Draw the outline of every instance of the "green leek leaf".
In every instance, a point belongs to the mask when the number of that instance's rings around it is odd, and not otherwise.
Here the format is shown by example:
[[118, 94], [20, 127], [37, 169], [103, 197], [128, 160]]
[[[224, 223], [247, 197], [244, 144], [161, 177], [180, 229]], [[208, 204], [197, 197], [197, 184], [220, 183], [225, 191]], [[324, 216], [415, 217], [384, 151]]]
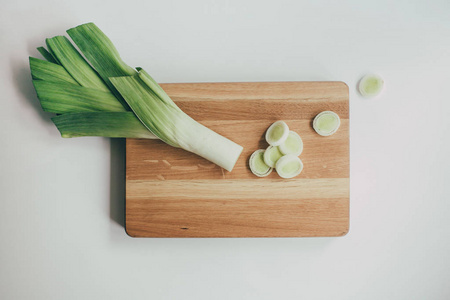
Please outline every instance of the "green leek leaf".
[[123, 62], [117, 50], [109, 38], [93, 23], [86, 23], [70, 29], [67, 32], [74, 42], [96, 70], [106, 83], [109, 81], [109, 77], [128, 76], [136, 74], [135, 70]]
[[57, 64], [53, 63], [43, 60], [32, 57], [29, 57], [30, 68], [31, 70], [32, 78], [35, 79], [43, 80], [51, 82], [65, 82], [70, 83], [75, 85], [79, 85], [63, 67]]
[[109, 77], [129, 76], [137, 74], [135, 70], [123, 62], [117, 50], [109, 38], [93, 23], [86, 23], [66, 31], [84, 55], [123, 105], [128, 108], [126, 102], [111, 83]]
[[177, 130], [175, 126], [177, 120], [182, 112], [167, 104], [162, 100], [136, 75], [134, 76], [114, 77], [109, 79], [124, 98], [133, 111], [142, 123], [155, 135], [168, 144], [174, 147], [179, 147], [178, 143], [173, 138], [176, 134]]
[[119, 138], [137, 138], [154, 139], [155, 137], [152, 133], [147, 130], [132, 112], [87, 112], [83, 113], [69, 113], [53, 117], [52, 120], [60, 132], [62, 137], [66, 138], [88, 136], [112, 137]]
[[67, 71], [81, 86], [93, 88], [105, 91], [109, 91], [109, 89], [97, 73], [86, 61], [67, 38], [63, 36], [56, 36], [46, 40], [49, 48], [60, 63]]
[[154, 92], [163, 102], [177, 109], [179, 109], [179, 108], [160, 86], [146, 71], [139, 67], [135, 69], [137, 69], [139, 78]]
[[38, 47], [37, 49], [46, 60], [52, 63], [58, 64], [58, 62], [57, 61], [49, 51], [43, 47]]
[[39, 80], [32, 80], [42, 107], [44, 111], [62, 114], [63, 113], [69, 113], [94, 111], [125, 112], [125, 109], [111, 92], [107, 92], [66, 83], [56, 82], [51, 82]]
[[49, 39], [46, 39], [45, 42], [47, 47], [47, 51], [49, 52], [56, 62], [56, 64], [61, 65], [61, 64], [55, 54], [52, 49], [49, 45]]
[[115, 77], [110, 79], [111, 81], [127, 102], [140, 121], [154, 134], [163, 141], [174, 147], [178, 147], [196, 154], [216, 164], [231, 172], [243, 148], [239, 145], [226, 138], [197, 122], [187, 115], [172, 102], [168, 103], [159, 97], [141, 78], [139, 74], [134, 76]]

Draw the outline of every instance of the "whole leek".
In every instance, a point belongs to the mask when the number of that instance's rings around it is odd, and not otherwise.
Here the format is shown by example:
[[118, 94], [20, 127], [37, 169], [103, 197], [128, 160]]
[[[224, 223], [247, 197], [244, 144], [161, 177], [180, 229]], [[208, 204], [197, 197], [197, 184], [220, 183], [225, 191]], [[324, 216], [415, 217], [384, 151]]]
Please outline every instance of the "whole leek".
[[97, 136], [131, 138], [158, 138], [168, 144], [194, 153], [229, 171], [232, 170], [243, 148], [239, 145], [207, 128], [194, 120], [181, 110], [150, 75], [141, 68], [132, 68], [124, 63], [109, 38], [94, 23], [87, 23], [68, 30], [67, 32], [81, 52], [76, 49], [67, 37], [57, 36], [46, 40], [47, 49], [41, 47], [37, 48], [46, 61], [30, 57], [30, 67], [34, 85], [43, 110], [58, 114], [52, 120], [63, 137]]

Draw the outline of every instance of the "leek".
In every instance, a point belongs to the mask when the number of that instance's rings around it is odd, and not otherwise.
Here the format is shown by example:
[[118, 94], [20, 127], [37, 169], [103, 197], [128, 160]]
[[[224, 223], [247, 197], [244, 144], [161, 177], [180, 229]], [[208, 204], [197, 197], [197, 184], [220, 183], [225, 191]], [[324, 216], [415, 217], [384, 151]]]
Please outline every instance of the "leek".
[[286, 179], [292, 178], [299, 175], [302, 172], [303, 168], [303, 164], [299, 157], [292, 154], [287, 154], [289, 155], [285, 155], [278, 160], [276, 164], [276, 170], [279, 176]]
[[290, 131], [286, 141], [279, 146], [278, 147], [281, 153], [285, 155], [289, 154], [293, 154], [297, 156], [298, 156], [302, 153], [303, 149], [303, 142], [300, 136], [294, 131]]
[[51, 53], [46, 49], [43, 47], [38, 47], [37, 49], [44, 58], [48, 61], [52, 63], [59, 64], [55, 57], [54, 57], [52, 53]]
[[366, 74], [360, 81], [358, 87], [359, 91], [363, 97], [373, 97], [378, 95], [383, 89], [384, 85], [384, 81], [381, 76], [380, 76], [376, 74]]
[[81, 52], [78, 51], [68, 38], [61, 36], [46, 39], [47, 49], [39, 46], [38, 50], [47, 61], [30, 57], [30, 66], [34, 86], [43, 110], [58, 114], [52, 120], [63, 137], [100, 136], [107, 137], [159, 139], [168, 144], [194, 153], [212, 162], [229, 171], [232, 170], [243, 149], [241, 146], [224, 137], [195, 121], [180, 109], [149, 74], [141, 68], [132, 68], [124, 63], [115, 47], [106, 35], [94, 23], [87, 23], [68, 30], [67, 32]]
[[265, 137], [269, 145], [274, 146], [278, 146], [284, 142], [287, 138], [289, 133], [289, 128], [287, 124], [283, 121], [276, 121], [267, 129]]
[[313, 123], [313, 127], [314, 129], [319, 135], [324, 136], [329, 136], [333, 134], [339, 129], [340, 125], [340, 120], [339, 116], [335, 113], [331, 111], [325, 111], [320, 113], [314, 118]]
[[264, 177], [268, 175], [275, 169], [280, 177], [287, 179], [292, 178], [300, 174], [303, 169], [303, 164], [299, 157], [303, 150], [303, 142], [300, 136], [295, 131], [289, 131], [288, 125], [283, 121], [280, 120], [275, 122], [267, 129], [265, 137], [267, 142], [270, 144], [267, 149], [261, 149], [257, 150], [250, 156], [249, 163], [250, 168], [253, 174], [259, 177]]
[[41, 80], [49, 82], [66, 82], [71, 84], [78, 85], [77, 81], [61, 66], [57, 64], [47, 61], [41, 60], [36, 58], [30, 57], [29, 60], [32, 78], [37, 80]]
[[162, 99], [141, 79], [142, 70], [136, 75], [132, 76], [118, 77], [110, 78], [111, 82], [125, 99], [133, 111], [145, 126], [154, 134], [169, 145], [180, 148], [192, 152], [213, 162], [226, 170], [231, 171], [242, 151], [242, 147], [195, 121], [186, 114], [171, 101], [168, 103]]
[[252, 173], [258, 177], [265, 177], [269, 175], [272, 172], [273, 168], [267, 165], [264, 160], [264, 155], [266, 150], [262, 149], [257, 149], [250, 157], [249, 162], [249, 166]]
[[279, 147], [277, 146], [269, 146], [266, 150], [264, 154], [264, 162], [270, 167], [275, 167], [276, 163], [283, 155], [283, 153], [281, 153]]
[[62, 114], [65, 113], [91, 111], [96, 111], [125, 112], [126, 110], [117, 100], [112, 93], [90, 88], [83, 87], [78, 85], [58, 82], [51, 82], [39, 80], [32, 80], [42, 107], [44, 111]]
[[122, 113], [118, 112], [87, 112], [83, 113], [67, 113], [52, 118], [52, 120], [60, 132], [62, 137], [67, 138], [87, 136], [95, 136], [119, 138], [133, 138], [152, 139], [156, 138], [135, 116], [133, 112], [126, 112]]
[[97, 74], [96, 72], [80, 54], [66, 37], [62, 36], [57, 36], [46, 40], [48, 46], [56, 58], [72, 77], [82, 86], [93, 88], [105, 91], [110, 91], [106, 85]]

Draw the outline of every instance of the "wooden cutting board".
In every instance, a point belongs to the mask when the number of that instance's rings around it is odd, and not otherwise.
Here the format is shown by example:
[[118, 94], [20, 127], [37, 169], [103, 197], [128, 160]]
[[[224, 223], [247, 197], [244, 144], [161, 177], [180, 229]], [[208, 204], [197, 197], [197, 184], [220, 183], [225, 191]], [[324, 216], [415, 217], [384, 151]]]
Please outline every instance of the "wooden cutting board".
[[[171, 147], [157, 140], [128, 139], [126, 143], [126, 232], [133, 237], [290, 237], [341, 236], [347, 233], [349, 226], [349, 88], [344, 82], [256, 82], [252, 83], [214, 83], [162, 84], [163, 88], [185, 112], [204, 125], [243, 146], [244, 150], [232, 172], [228, 172], [201, 158], [183, 150]], [[248, 166], [248, 159], [255, 150], [268, 147], [264, 139], [265, 130], [276, 120], [283, 120], [303, 138], [304, 150], [300, 157], [304, 164], [304, 169], [298, 177], [288, 180], [280, 178], [275, 171], [266, 178], [258, 178], [252, 174]], [[335, 111], [341, 118], [341, 128], [331, 137], [321, 137], [312, 129], [312, 120], [319, 113], [326, 110]]]

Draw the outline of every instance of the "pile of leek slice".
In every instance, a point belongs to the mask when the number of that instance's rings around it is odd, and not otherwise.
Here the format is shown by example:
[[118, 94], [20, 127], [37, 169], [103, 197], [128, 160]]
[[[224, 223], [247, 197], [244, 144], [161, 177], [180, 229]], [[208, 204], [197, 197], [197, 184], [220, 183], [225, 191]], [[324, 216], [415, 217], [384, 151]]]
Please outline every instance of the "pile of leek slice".
[[[279, 176], [286, 179], [298, 176], [303, 171], [303, 162], [299, 157], [303, 150], [303, 142], [300, 136], [294, 131], [290, 130], [287, 124], [280, 120], [273, 123], [266, 131], [265, 138], [269, 146], [265, 149], [258, 149], [250, 156], [249, 163], [249, 167], [253, 174], [259, 177], [266, 177], [275, 169]], [[313, 127], [317, 134], [326, 137], [334, 134], [340, 128], [340, 118], [335, 112], [329, 111], [324, 111], [315, 116], [313, 123]]]
[[68, 30], [68, 34], [80, 51], [80, 53], [66, 36], [57, 36], [46, 39], [47, 49], [43, 47], [37, 48], [46, 60], [30, 57], [29, 60], [33, 83], [43, 110], [57, 114], [52, 120], [60, 132], [62, 137], [98, 136], [105, 137], [159, 139], [174, 147], [178, 147], [196, 154], [229, 171], [232, 170], [243, 149], [241, 146], [198, 123], [181, 110], [150, 75], [141, 68], [133, 68], [124, 63], [115, 47], [107, 36], [94, 23], [87, 23]]
[[249, 160], [250, 169], [255, 176], [262, 177], [267, 177], [274, 168], [279, 176], [286, 179], [295, 177], [299, 175], [303, 169], [303, 164], [301, 160], [298, 156], [303, 152], [303, 142], [300, 136], [295, 131], [291, 131], [286, 123], [280, 120], [275, 122], [267, 129], [265, 137], [266, 140], [269, 145], [266, 149], [258, 149], [252, 154]]

